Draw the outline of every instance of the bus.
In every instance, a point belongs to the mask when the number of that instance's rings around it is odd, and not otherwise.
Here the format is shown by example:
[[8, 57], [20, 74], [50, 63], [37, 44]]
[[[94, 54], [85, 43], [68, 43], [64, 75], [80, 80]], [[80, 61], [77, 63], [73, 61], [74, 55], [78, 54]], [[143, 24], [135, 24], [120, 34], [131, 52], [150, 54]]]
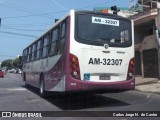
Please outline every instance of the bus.
[[133, 21], [129, 19], [113, 14], [99, 12], [79, 10], [70, 10], [63, 18], [54, 23], [52, 27], [37, 39], [23, 50], [23, 56], [22, 54], [23, 62], [23, 75], [22, 75], [24, 83], [39, 88], [39, 96], [44, 96], [46, 91], [65, 92], [70, 92], [102, 90], [110, 91], [115, 90], [124, 91], [129, 90], [133, 90], [135, 87], [135, 78], [134, 69], [135, 65], [134, 60], [134, 44]]

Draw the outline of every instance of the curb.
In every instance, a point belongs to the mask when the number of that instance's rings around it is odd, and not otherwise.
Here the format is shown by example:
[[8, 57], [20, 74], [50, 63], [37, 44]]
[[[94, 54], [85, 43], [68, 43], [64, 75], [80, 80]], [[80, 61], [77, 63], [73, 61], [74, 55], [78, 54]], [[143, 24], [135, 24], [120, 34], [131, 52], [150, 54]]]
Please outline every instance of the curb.
[[135, 90], [144, 92], [151, 93], [160, 94], [160, 83], [158, 82], [151, 82], [153, 83], [149, 82], [151, 83], [148, 82], [147, 84], [140, 84], [142, 85], [139, 84], [135, 86]]

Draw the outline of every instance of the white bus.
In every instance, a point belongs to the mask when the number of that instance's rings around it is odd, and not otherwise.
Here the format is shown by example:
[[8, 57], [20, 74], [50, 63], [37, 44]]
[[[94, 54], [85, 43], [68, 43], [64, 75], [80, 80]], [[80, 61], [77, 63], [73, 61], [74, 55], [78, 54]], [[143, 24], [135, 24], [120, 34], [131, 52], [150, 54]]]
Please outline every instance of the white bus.
[[99, 12], [87, 11], [78, 11], [72, 10], [67, 14], [63, 18], [59, 20], [46, 32], [36, 40], [23, 50], [23, 79], [26, 83], [39, 88], [39, 92], [42, 97], [45, 91], [51, 91], [64, 92], [71, 91], [106, 90], [130, 90], [135, 88], [134, 61], [134, 44], [133, 21], [129, 19], [119, 16], [112, 14]]

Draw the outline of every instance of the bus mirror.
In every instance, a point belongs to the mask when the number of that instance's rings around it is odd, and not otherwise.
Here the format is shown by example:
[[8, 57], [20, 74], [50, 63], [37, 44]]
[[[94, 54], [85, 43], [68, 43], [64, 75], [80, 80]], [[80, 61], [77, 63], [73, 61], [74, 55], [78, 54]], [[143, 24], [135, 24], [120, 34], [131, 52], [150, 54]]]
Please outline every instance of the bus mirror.
[[158, 28], [156, 31], [156, 36], [158, 45], [160, 45], [160, 30]]

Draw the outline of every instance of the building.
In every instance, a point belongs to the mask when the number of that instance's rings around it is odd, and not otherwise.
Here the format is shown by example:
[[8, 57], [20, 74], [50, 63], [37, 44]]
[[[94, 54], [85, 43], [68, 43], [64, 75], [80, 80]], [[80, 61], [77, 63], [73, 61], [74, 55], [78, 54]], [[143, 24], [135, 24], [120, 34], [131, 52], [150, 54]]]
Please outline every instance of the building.
[[130, 17], [130, 18], [134, 20], [135, 42], [135, 56], [136, 70], [135, 68], [136, 75], [139, 75], [143, 77], [158, 78], [159, 78], [160, 74], [160, 69], [159, 71], [160, 65], [160, 47], [158, 33], [158, 28], [160, 31], [160, 18], [159, 11], [160, 11], [157, 7], [157, 3], [159, 3], [160, 1], [160, 0], [138, 0], [138, 5], [142, 7], [142, 11]]

